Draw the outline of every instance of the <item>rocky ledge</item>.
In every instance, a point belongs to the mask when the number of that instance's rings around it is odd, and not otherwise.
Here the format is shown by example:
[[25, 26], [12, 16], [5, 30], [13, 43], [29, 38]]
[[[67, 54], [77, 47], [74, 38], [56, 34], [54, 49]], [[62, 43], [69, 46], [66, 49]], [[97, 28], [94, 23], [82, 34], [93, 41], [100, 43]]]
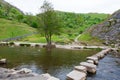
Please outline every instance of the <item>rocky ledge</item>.
[[12, 69], [0, 68], [0, 80], [34, 80], [32, 79], [37, 80], [59, 80], [59, 79], [52, 76], [47, 73], [46, 74], [42, 74], [40, 75], [32, 72], [32, 70], [25, 68], [23, 68], [19, 70]]

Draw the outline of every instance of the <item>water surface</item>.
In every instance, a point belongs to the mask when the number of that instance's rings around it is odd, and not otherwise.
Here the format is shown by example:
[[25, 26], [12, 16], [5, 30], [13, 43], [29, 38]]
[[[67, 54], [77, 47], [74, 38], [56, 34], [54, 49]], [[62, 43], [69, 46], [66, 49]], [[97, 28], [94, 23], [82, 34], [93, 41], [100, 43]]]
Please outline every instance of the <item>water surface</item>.
[[94, 49], [90, 50], [74, 50], [58, 49], [54, 49], [50, 52], [52, 53], [46, 51], [45, 49], [25, 47], [0, 47], [0, 57], [5, 58], [7, 58], [8, 62], [8, 64], [3, 66], [1, 64], [0, 67], [11, 68], [15, 68], [19, 69], [23, 68], [27, 68], [31, 69], [35, 72], [40, 74], [44, 73], [48, 73], [51, 74], [51, 75], [61, 79], [61, 80], [65, 80], [66, 76], [69, 72], [73, 70], [74, 66], [79, 65], [79, 64], [81, 61], [85, 61], [87, 56], [90, 56], [97, 53], [99, 50]]
[[110, 54], [106, 56], [106, 57], [99, 61], [99, 65], [97, 67], [97, 73], [94, 75], [87, 77], [87, 80], [120, 80], [120, 57], [114, 57], [116, 56], [112, 55], [113, 53]]

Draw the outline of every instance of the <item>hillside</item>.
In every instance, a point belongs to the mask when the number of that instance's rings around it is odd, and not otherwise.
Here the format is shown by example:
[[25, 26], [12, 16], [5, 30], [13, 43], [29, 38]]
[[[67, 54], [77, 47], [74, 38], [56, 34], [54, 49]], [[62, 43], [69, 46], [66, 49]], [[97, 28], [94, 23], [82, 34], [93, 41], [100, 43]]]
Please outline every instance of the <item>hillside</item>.
[[[17, 8], [11, 5], [3, 0], [0, 0], [0, 32], [1, 30], [0, 34], [2, 34], [2, 36], [0, 36], [0, 39], [8, 38], [18, 36], [29, 33], [34, 32], [36, 29], [40, 24], [40, 21], [39, 23], [37, 15], [35, 16], [34, 16], [31, 14], [26, 14], [26, 15], [21, 11]], [[68, 42], [68, 43], [74, 40], [74, 38], [85, 31], [85, 30], [93, 25], [103, 22], [109, 15], [109, 14], [90, 13], [85, 13], [87, 14], [79, 13], [81, 14], [66, 12], [56, 11], [57, 15], [61, 18], [61, 23], [62, 23], [61, 25], [63, 29], [63, 31], [59, 36], [55, 35], [53, 36], [54, 42]], [[27, 41], [25, 40], [32, 42], [45, 42], [45, 40], [41, 34], [41, 38], [40, 38], [40, 33], [39, 35], [35, 35], [28, 37], [23, 40]], [[43, 39], [41, 40], [39, 39]]]
[[37, 30], [33, 28], [26, 24], [17, 22], [18, 21], [13, 21], [0, 18], [0, 40], [7, 38], [13, 38], [11, 37], [21, 36], [25, 34], [28, 34], [36, 31]]
[[[92, 13], [88, 13], [84, 14], [78, 13], [80, 14], [75, 13], [65, 12], [57, 11], [58, 16], [62, 19], [61, 20], [63, 31], [59, 36], [55, 35], [53, 37], [53, 41], [57, 43], [69, 43], [73, 41], [75, 37], [84, 32], [85, 30], [93, 25], [103, 22], [109, 15], [110, 14], [106, 14]], [[24, 39], [25, 40], [33, 42], [45, 42], [45, 38], [41, 37], [40, 39], [39, 36], [40, 35], [32, 35], [34, 36], [30, 36]]]
[[100, 38], [101, 40], [105, 40], [106, 45], [107, 44], [111, 43], [109, 44], [120, 43], [120, 10], [119, 10], [114, 13], [105, 21], [104, 22], [94, 26], [87, 30], [87, 32], [91, 32], [89, 33], [94, 37]]
[[3, 0], [0, 0], [0, 18], [5, 18], [11, 20], [16, 20], [21, 16], [23, 15], [22, 11], [21, 11], [17, 8], [15, 7]]
[[61, 17], [63, 25], [62, 25], [64, 28], [66, 34], [67, 31], [68, 34], [73, 36], [76, 35], [80, 34], [85, 31], [88, 27], [92, 27], [91, 26], [99, 23], [105, 20], [109, 15], [107, 14], [93, 13], [88, 13], [84, 14], [86, 13], [82, 14], [84, 13], [78, 13], [80, 14], [76, 13], [64, 12], [58, 11], [57, 14]]

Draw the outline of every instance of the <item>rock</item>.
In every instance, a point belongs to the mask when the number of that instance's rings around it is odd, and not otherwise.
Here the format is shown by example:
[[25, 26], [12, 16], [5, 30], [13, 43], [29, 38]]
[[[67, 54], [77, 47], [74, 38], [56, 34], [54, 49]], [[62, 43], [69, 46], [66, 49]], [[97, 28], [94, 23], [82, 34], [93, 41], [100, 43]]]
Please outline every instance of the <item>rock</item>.
[[87, 71], [86, 67], [82, 66], [75, 66], [74, 69], [79, 71], [82, 72], [87, 73]]
[[6, 64], [7, 62], [8, 61], [4, 58], [2, 59], [0, 59], [0, 64]]
[[19, 44], [21, 43], [15, 43], [14, 46], [16, 46], [16, 47], [21, 45]]
[[47, 72], [46, 74], [38, 75], [39, 76], [27, 77], [15, 79], [11, 79], [14, 80], [60, 80], [60, 79], [50, 76]]
[[101, 52], [97, 53], [96, 56], [100, 59], [104, 57], [105, 55]]
[[7, 73], [11, 72], [11, 70], [5, 68], [1, 68], [0, 66], [0, 74]]
[[60, 80], [60, 79], [53, 77], [48, 78], [50, 79], [46, 79], [49, 80]]
[[34, 76], [38, 76], [39, 74], [32, 72], [33, 73], [29, 73]]
[[75, 70], [71, 71], [68, 75], [67, 73], [67, 80], [86, 80], [86, 73]]
[[47, 74], [43, 74], [40, 76], [47, 80], [51, 77], [50, 74], [46, 73]]
[[[92, 60], [94, 61], [94, 64], [98, 64], [98, 58], [94, 56], [90, 56], [92, 57], [87, 57], [87, 60]], [[93, 61], [91, 61], [91, 62], [92, 62]]]
[[88, 63], [94, 64], [94, 61], [92, 60], [87, 60]]
[[32, 73], [32, 70], [25, 68], [21, 68], [23, 69], [15, 71], [12, 73], [10, 74], [19, 74], [17, 73], [23, 74]]
[[[17, 78], [31, 77], [35, 77], [39, 75], [35, 73], [34, 73], [30, 70], [26, 68], [20, 69], [22, 70], [9, 69], [4, 68], [0, 68], [0, 79], [3, 80], [3, 79], [6, 80], [17, 80]], [[28, 80], [30, 79], [25, 79]], [[22, 80], [21, 78], [20, 80]], [[23, 78], [23, 80], [24, 80], [24, 79]]]
[[96, 72], [96, 65], [89, 63], [85, 62], [81, 62], [80, 65], [86, 67], [87, 68], [87, 72], [95, 74]]
[[113, 49], [109, 48], [104, 50], [103, 50], [95, 55], [93, 55], [98, 57], [98, 59], [101, 59], [102, 58], [112, 50]]
[[119, 23], [120, 23], [120, 19], [117, 19], [116, 22]]
[[[102, 40], [110, 42], [109, 43], [109, 45], [115, 43], [113, 44], [119, 43], [120, 43], [120, 42], [117, 42], [118, 39], [120, 39], [120, 10], [117, 11], [110, 16], [109, 19], [105, 21], [100, 24], [94, 26], [88, 29], [87, 32], [91, 34], [91, 36], [96, 37]], [[106, 23], [108, 24], [108, 20], [112, 20], [110, 19], [113, 19], [113, 21], [110, 21], [110, 25], [106, 26], [105, 22]], [[106, 38], [107, 35], [108, 38]]]

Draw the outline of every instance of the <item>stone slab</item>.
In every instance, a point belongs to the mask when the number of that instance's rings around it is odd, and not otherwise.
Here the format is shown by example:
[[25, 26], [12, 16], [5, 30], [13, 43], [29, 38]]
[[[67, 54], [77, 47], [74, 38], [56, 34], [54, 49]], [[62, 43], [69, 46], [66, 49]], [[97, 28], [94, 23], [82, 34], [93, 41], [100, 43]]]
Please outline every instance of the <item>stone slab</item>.
[[80, 65], [86, 67], [87, 68], [87, 72], [95, 74], [93, 73], [96, 73], [96, 65], [92, 64], [93, 63], [81, 62]]
[[74, 69], [82, 72], [87, 73], [87, 68], [83, 66], [75, 66]]
[[67, 73], [67, 79], [70, 80], [86, 80], [86, 73], [75, 70], [71, 71], [68, 75]]

